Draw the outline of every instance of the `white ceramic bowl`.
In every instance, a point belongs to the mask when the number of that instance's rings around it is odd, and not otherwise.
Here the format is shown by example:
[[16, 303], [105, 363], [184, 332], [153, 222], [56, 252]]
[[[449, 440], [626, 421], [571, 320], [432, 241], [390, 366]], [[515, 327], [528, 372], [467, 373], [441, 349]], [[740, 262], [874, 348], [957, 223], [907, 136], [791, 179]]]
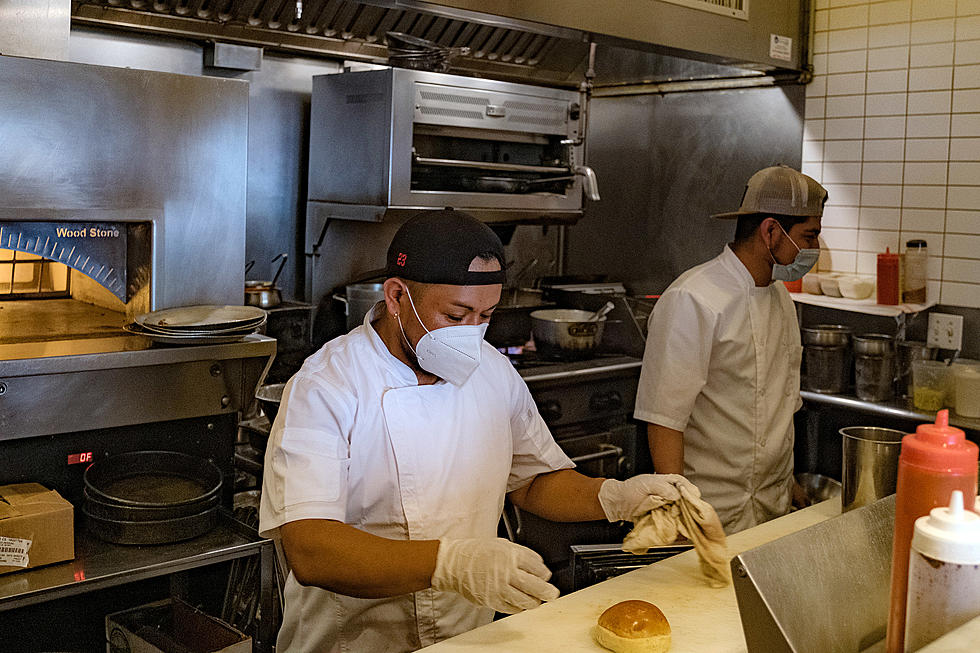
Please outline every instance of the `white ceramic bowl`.
[[869, 298], [874, 291], [875, 285], [874, 280], [868, 277], [854, 276], [841, 276], [837, 280], [839, 290], [841, 295], [846, 298], [859, 300]]
[[838, 283], [838, 274], [820, 274], [820, 287], [824, 295], [835, 297], [842, 297]]

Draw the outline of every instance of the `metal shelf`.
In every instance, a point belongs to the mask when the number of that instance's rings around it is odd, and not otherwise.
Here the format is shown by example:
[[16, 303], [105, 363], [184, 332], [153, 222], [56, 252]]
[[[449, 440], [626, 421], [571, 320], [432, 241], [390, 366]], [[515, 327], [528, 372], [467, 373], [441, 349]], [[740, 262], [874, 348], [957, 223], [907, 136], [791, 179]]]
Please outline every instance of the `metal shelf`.
[[[912, 406], [910, 399], [897, 399], [881, 402], [872, 402], [859, 399], [855, 396], [847, 395], [820, 393], [806, 390], [802, 390], [800, 394], [804, 401], [822, 405], [853, 410], [887, 417], [930, 423], [935, 421], [936, 413], [928, 413], [915, 410]], [[980, 431], [980, 419], [966, 417], [958, 415], [951, 409], [949, 413], [949, 423], [954, 426], [965, 429], [976, 431]]]
[[75, 560], [0, 576], [0, 611], [13, 609], [178, 572], [262, 553], [264, 547], [272, 548], [272, 542], [259, 537], [222, 510], [218, 524], [212, 531], [193, 539], [173, 544], [144, 546], [126, 546], [107, 543], [88, 533], [83, 525], [75, 524]]

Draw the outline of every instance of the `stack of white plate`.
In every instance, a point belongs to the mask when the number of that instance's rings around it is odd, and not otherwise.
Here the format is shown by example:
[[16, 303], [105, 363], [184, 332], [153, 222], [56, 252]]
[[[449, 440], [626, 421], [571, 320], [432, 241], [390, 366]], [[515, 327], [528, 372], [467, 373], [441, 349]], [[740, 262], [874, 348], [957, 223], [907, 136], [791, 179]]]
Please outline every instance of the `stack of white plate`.
[[219, 344], [235, 342], [254, 332], [266, 322], [267, 314], [265, 310], [252, 306], [240, 306], [199, 305], [173, 308], [156, 311], [138, 316], [135, 321], [122, 327], [128, 332], [146, 337], [158, 343], [195, 345], [202, 344]]

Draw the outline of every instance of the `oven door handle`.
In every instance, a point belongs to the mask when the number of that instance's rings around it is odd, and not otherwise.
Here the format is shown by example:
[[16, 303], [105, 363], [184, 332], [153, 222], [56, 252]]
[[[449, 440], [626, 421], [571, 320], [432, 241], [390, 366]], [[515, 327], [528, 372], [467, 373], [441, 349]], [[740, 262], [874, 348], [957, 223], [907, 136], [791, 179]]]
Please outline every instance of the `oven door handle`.
[[474, 161], [464, 160], [423, 157], [416, 154], [412, 156], [415, 164], [447, 167], [453, 167], [500, 171], [558, 174], [568, 175], [572, 172], [583, 175], [566, 167], [542, 166]]
[[599, 451], [570, 458], [576, 464], [583, 462], [610, 457], [621, 457], [625, 451], [620, 447], [606, 443], [599, 444]]

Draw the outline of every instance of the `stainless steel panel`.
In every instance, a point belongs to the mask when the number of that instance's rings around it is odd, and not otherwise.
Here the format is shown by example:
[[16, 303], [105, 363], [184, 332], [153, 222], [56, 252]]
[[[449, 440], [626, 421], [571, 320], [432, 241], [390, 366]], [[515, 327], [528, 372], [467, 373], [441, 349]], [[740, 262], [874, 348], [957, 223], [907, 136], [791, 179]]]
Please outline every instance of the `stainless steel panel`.
[[588, 159], [602, 183], [603, 201], [585, 205], [585, 217], [568, 230], [567, 274], [603, 274], [624, 282], [633, 294], [661, 293], [682, 272], [717, 255], [734, 235], [733, 221], [711, 219], [710, 214], [738, 207], [748, 177], [757, 170], [780, 162], [798, 168], [801, 158], [804, 88], [797, 86], [775, 88], [595, 99], [590, 104]]
[[749, 653], [818, 653], [862, 651], [884, 638], [887, 619], [895, 504], [892, 496], [742, 553], [732, 560], [734, 586]]
[[0, 52], [7, 55], [61, 60], [68, 59], [71, 0], [1, 0], [0, 5]]
[[568, 103], [575, 100], [568, 97], [545, 100], [539, 95], [496, 92], [483, 89], [478, 90], [464, 87], [461, 82], [453, 85], [420, 82], [415, 84], [414, 121], [418, 123], [474, 128], [564, 135], [568, 134]]
[[[432, 5], [485, 13], [523, 21], [531, 21], [656, 46], [665, 50], [678, 51], [697, 57], [709, 57], [720, 62], [742, 63], [768, 68], [800, 68], [804, 34], [801, 27], [806, 4], [804, 0], [750, 0], [747, 20], [740, 19], [656, 0], [645, 0], [642, 4], [632, 0], [606, 0], [600, 3], [589, 0], [568, 0], [558, 3], [548, 0], [524, 0], [520, 2], [488, 3], [484, 0], [427, 0], [423, 3], [409, 0], [408, 6]], [[793, 38], [791, 61], [770, 58], [770, 33]]]
[[147, 210], [163, 213], [154, 230], [155, 286], [151, 309], [200, 303], [241, 304], [244, 273], [245, 200], [248, 86], [240, 81], [167, 74], [137, 70], [18, 58], [0, 57], [0, 193], [0, 208], [35, 209], [40, 212], [78, 209]]
[[[71, 355], [67, 348], [64, 356], [0, 361], [0, 441], [43, 435], [221, 414], [244, 410], [251, 402], [254, 391], [275, 355], [275, 339], [252, 334], [242, 342], [224, 345], [159, 348]], [[84, 346], [84, 340], [66, 341]]]

